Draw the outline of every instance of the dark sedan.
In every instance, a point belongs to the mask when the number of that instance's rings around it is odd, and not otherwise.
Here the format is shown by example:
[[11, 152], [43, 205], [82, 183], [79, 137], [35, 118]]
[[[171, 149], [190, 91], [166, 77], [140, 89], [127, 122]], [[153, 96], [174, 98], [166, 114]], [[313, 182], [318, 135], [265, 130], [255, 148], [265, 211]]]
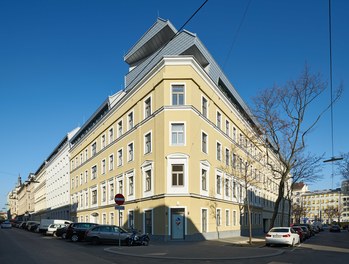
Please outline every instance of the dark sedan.
[[132, 233], [127, 231], [124, 229], [120, 227], [112, 225], [98, 225], [88, 230], [85, 235], [85, 240], [91, 242], [95, 244], [104, 243], [118, 243], [120, 237], [120, 242], [123, 244], [127, 244], [127, 242]]
[[332, 225], [329, 230], [331, 232], [341, 232], [340, 226], [338, 225]]
[[66, 239], [70, 239], [73, 242], [84, 240], [85, 236], [85, 232], [89, 229], [93, 227], [99, 225], [95, 223], [91, 223], [79, 222], [77, 223], [71, 223], [68, 227], [66, 233]]

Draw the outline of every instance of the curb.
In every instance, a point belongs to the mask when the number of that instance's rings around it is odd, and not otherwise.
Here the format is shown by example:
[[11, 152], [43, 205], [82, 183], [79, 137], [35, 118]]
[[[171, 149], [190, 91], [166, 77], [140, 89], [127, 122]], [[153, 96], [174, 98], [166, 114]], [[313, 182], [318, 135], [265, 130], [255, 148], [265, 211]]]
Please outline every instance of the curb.
[[[184, 257], [168, 256], [164, 256], [168, 253], [164, 252], [148, 253], [140, 254], [136, 254], [125, 252], [123, 252], [119, 251], [123, 248], [113, 247], [108, 247], [110, 248], [105, 248], [104, 251], [114, 254], [129, 256], [134, 257], [150, 258], [157, 259], [167, 259], [188, 260], [231, 260], [252, 259], [270, 257], [272, 257], [280, 255], [284, 253], [286, 251], [282, 250], [275, 250], [273, 249], [274, 252], [270, 252], [265, 254], [260, 254], [245, 256], [237, 256], [215, 257]], [[254, 250], [260, 251], [265, 250], [271, 251], [271, 249], [267, 249], [255, 248]]]

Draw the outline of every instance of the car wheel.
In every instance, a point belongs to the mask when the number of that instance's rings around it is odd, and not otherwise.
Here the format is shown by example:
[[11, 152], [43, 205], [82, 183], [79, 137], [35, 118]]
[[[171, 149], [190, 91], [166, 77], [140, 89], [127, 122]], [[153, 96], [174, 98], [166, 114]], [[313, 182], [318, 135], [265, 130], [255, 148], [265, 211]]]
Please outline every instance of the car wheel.
[[66, 233], [63, 233], [61, 237], [63, 238], [61, 239], [66, 239]]
[[148, 246], [149, 245], [149, 241], [150, 240], [146, 239], [142, 241], [142, 245], [144, 246]]
[[79, 239], [78, 235], [77, 234], [73, 234], [71, 238], [72, 243], [73, 242], [77, 242]]
[[292, 242], [291, 247], [294, 247], [295, 243], [295, 239], [293, 239]]
[[266, 246], [269, 247], [272, 245], [270, 243], [266, 243]]
[[53, 235], [55, 238], [56, 236], [56, 232], [53, 232], [52, 236]]

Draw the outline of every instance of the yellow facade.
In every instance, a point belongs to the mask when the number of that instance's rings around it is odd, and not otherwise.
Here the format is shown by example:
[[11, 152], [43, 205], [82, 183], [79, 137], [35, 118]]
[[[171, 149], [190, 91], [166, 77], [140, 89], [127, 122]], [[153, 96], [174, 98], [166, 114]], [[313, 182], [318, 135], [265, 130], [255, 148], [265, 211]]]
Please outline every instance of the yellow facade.
[[[73, 220], [111, 224], [121, 224], [127, 228], [135, 227], [162, 239], [190, 239], [211, 238], [238, 235], [247, 226], [246, 217], [240, 221], [242, 199], [232, 193], [237, 189], [232, 190], [233, 175], [228, 175], [225, 169], [225, 151], [235, 146], [237, 154], [245, 151], [233, 138], [233, 128], [240, 134], [248, 129], [242, 117], [233, 107], [206, 75], [202, 68], [190, 57], [164, 58], [136, 87], [126, 94], [118, 93], [119, 99], [110, 110], [85, 133], [83, 127], [81, 133], [72, 141], [73, 145], [70, 151], [71, 159], [71, 199]], [[254, 229], [262, 230], [262, 198], [266, 194], [259, 193], [252, 201], [252, 223]], [[117, 192], [125, 195], [125, 208], [120, 219], [114, 207], [114, 196]], [[175, 106], [173, 100], [173, 86], [179, 86], [184, 96], [184, 102]], [[202, 150], [202, 133], [207, 135], [207, 152]], [[202, 103], [204, 97], [207, 101], [207, 116], [203, 115]], [[202, 187], [202, 172], [207, 172], [206, 189]], [[221, 144], [220, 157], [217, 158], [217, 144]], [[150, 101], [150, 115], [146, 117], [147, 105]], [[221, 125], [217, 124], [217, 111], [221, 116]], [[151, 148], [147, 151], [147, 139], [149, 135]], [[96, 177], [92, 176], [95, 165], [97, 169]], [[218, 184], [217, 175], [221, 175], [222, 182]], [[133, 144], [132, 154], [130, 159], [130, 144]], [[229, 188], [224, 185], [224, 179], [229, 183]], [[130, 125], [130, 113], [134, 123]], [[257, 185], [263, 184], [261, 178]], [[233, 181], [239, 182], [237, 178]]]

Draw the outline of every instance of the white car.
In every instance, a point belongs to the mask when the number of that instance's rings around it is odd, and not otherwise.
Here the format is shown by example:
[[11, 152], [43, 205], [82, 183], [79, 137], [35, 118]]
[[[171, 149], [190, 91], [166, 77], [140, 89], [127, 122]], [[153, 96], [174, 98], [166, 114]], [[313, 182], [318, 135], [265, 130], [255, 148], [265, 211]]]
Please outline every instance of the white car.
[[3, 229], [8, 228], [12, 228], [12, 226], [10, 222], [8, 221], [3, 221], [5, 222], [1, 223], [1, 228]]
[[266, 234], [265, 238], [266, 246], [270, 246], [272, 244], [283, 244], [291, 246], [293, 246], [300, 243], [300, 238], [298, 234], [293, 228], [289, 227], [274, 227]]
[[56, 230], [59, 228], [67, 226], [64, 224], [51, 224], [50, 226], [49, 224], [47, 231], [46, 230], [46, 235], [51, 235], [55, 236]]

